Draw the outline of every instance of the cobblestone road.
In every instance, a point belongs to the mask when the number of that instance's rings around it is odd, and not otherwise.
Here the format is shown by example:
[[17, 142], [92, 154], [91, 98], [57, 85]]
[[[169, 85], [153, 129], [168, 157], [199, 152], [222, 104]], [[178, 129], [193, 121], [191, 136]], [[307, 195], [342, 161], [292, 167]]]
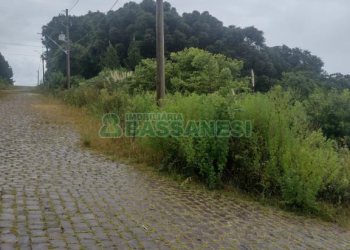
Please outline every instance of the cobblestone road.
[[171, 181], [141, 172], [135, 168], [114, 163], [101, 156], [78, 147], [79, 136], [67, 125], [50, 124], [40, 117], [31, 106], [38, 101], [37, 95], [25, 92], [13, 92], [0, 99], [0, 249], [165, 249], [350, 249], [350, 233], [334, 225], [294, 216], [255, 204], [232, 198], [218, 197], [199, 190], [195, 191], [181, 188]]

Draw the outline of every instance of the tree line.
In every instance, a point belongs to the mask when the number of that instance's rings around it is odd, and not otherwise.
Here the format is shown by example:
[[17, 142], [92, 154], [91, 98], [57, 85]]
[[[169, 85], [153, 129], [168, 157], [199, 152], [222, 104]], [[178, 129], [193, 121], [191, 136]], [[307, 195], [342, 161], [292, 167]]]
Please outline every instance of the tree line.
[[12, 80], [13, 74], [13, 73], [12, 69], [9, 64], [1, 53], [0, 54], [0, 85], [8, 85], [13, 84], [13, 78]]
[[[240, 28], [233, 25], [224, 26], [222, 22], [207, 12], [201, 13], [197, 11], [180, 15], [170, 3], [165, 3], [165, 28], [166, 56], [169, 57], [171, 53], [181, 51], [186, 48], [194, 47], [206, 50], [213, 53], [219, 53], [231, 58], [242, 60], [244, 64], [242, 71], [242, 76], [248, 76], [253, 68], [257, 78], [256, 90], [265, 92], [278, 83], [285, 72], [305, 72], [319, 78], [328, 85], [334, 85], [341, 88], [350, 86], [350, 77], [339, 74], [335, 75], [328, 75], [323, 69], [324, 64], [322, 60], [308, 51], [297, 48], [290, 48], [286, 45], [271, 47], [266, 45], [263, 32], [253, 27]], [[70, 16], [72, 51], [72, 74], [87, 79], [94, 77], [105, 68], [117, 68], [122, 67], [133, 71], [143, 58], [154, 58], [156, 54], [156, 32], [155, 28], [156, 18], [156, 6], [154, 0], [145, 0], [138, 4], [133, 2], [127, 3], [121, 8], [116, 11], [110, 11], [106, 14], [99, 12], [90, 12], [82, 16]], [[43, 43], [47, 49], [46, 56], [48, 70], [46, 76], [59, 72], [65, 74], [65, 55], [49, 38], [56, 39], [65, 30], [66, 18], [63, 14], [53, 18], [47, 25], [43, 26]]]

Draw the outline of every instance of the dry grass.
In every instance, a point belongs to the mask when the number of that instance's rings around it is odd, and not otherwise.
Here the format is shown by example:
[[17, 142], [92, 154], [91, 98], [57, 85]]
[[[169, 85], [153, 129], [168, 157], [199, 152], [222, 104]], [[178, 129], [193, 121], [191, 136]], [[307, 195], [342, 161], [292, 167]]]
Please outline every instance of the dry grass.
[[81, 146], [86, 147], [90, 149], [104, 154], [113, 160], [117, 160], [123, 163], [129, 163], [138, 164], [143, 166], [156, 164], [160, 162], [160, 157], [149, 151], [141, 147], [137, 140], [134, 140], [130, 138], [108, 139], [99, 137], [99, 130], [102, 124], [100, 119], [89, 114], [86, 109], [69, 106], [59, 100], [42, 96], [38, 104], [33, 105], [33, 108], [37, 109], [44, 116], [46, 120], [59, 124], [68, 124], [72, 126], [80, 133], [81, 139]]
[[9, 93], [8, 92], [8, 91], [5, 90], [0, 88], [0, 98], [2, 98]]

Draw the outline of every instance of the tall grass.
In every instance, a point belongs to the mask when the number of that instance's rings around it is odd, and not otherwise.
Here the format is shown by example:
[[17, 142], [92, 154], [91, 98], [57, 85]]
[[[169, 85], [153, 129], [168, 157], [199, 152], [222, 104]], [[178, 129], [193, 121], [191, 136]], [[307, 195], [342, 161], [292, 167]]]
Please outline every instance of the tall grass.
[[[267, 197], [278, 197], [284, 205], [304, 211], [317, 211], [321, 201], [341, 205], [350, 204], [350, 155], [347, 149], [338, 148], [335, 142], [324, 137], [321, 131], [314, 131], [302, 104], [294, 100], [290, 93], [277, 88], [267, 94], [246, 93], [234, 96], [224, 96], [216, 93], [204, 95], [192, 94], [185, 95], [177, 93], [168, 95], [162, 108], [156, 107], [154, 94], [145, 92], [129, 95], [118, 79], [116, 83], [83, 84], [79, 87], [60, 93], [60, 97], [66, 102], [77, 107], [84, 107], [97, 118], [106, 113], [117, 113], [121, 118], [127, 113], [165, 112], [182, 114], [185, 121], [194, 120], [250, 120], [254, 124], [250, 137], [198, 137], [194, 136], [184, 137], [167, 136], [160, 138], [125, 138], [108, 140], [108, 145], [117, 144], [122, 153], [114, 152], [152, 164], [166, 170], [178, 172], [189, 177], [195, 177], [202, 181], [210, 188], [217, 188], [228, 183], [248, 192]], [[87, 146], [96, 143], [107, 145], [96, 134], [92, 136], [87, 133], [91, 138], [85, 137]], [[98, 78], [93, 81], [104, 81]]]

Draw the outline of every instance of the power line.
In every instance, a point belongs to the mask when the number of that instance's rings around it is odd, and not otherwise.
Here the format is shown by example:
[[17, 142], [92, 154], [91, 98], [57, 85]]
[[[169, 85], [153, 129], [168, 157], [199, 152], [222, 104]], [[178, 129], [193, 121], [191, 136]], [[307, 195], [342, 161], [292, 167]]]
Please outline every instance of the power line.
[[20, 56], [31, 57], [35, 57], [38, 55], [32, 55], [22, 54], [12, 53], [8, 53], [4, 52], [4, 54], [14, 56]]
[[69, 10], [71, 12], [78, 4], [80, 0], [77, 0], [74, 4]]
[[119, 1], [120, 0], [116, 0], [112, 6], [109, 11], [113, 10], [113, 9], [117, 4]]
[[4, 45], [13, 46], [17, 46], [30, 47], [37, 48], [41, 48], [41, 46], [35, 45], [26, 44], [20, 43], [16, 43], [4, 42], [0, 42], [0, 44]]
[[[87, 33], [82, 37], [78, 40], [73, 43], [78, 43], [85, 39], [86, 38], [91, 34], [91, 31]], [[118, 4], [119, 0], [116, 0], [112, 6], [109, 10], [108, 13], [110, 11]]]
[[85, 39], [88, 35], [90, 35], [91, 32], [88, 33], [83, 36], [83, 37], [73, 43], [78, 43]]
[[[73, 42], [72, 40], [73, 43], [78, 43], [82, 41], [89, 36], [92, 32], [90, 31], [88, 32], [82, 37], [76, 41]], [[116, 0], [113, 4], [111, 8], [107, 12], [111, 11], [114, 7], [118, 4], [119, 0]], [[77, 1], [73, 6], [71, 9], [71, 10], [78, 4], [80, 0], [77, 0]], [[55, 59], [55, 56], [54, 57]]]

